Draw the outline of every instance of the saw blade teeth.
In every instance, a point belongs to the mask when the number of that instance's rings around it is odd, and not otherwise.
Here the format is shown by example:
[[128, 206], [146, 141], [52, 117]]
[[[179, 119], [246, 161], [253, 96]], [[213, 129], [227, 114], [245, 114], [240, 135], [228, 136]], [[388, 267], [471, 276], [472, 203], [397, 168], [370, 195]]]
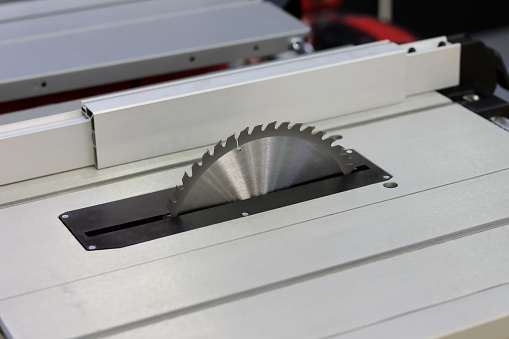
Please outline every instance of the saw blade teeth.
[[249, 136], [249, 127], [246, 128], [239, 133], [239, 138], [237, 139], [240, 139], [247, 136], [248, 134]]
[[328, 145], [332, 147], [332, 145], [336, 140], [336, 139], [332, 137], [329, 137], [322, 140], [325, 142], [327, 142]]
[[302, 127], [303, 127], [303, 123], [295, 123], [290, 129], [292, 130], [301, 131]]
[[225, 147], [236, 147], [237, 145], [237, 140], [234, 133], [231, 136], [227, 138]]
[[185, 172], [183, 176], [182, 181], [183, 186], [189, 181], [191, 177], [189, 176], [187, 172]]
[[192, 166], [192, 173], [195, 173], [196, 171], [200, 166], [201, 165], [197, 162], [194, 162]]
[[253, 135], [257, 133], [261, 133], [262, 131], [263, 124], [258, 124], [260, 125], [256, 125], [251, 132], [251, 135]]
[[273, 121], [275, 122], [272, 122], [266, 125], [265, 130], [264, 128], [264, 133], [265, 131], [269, 132], [267, 131], [272, 131], [276, 130], [276, 127], [277, 121]]
[[311, 135], [314, 137], [316, 137], [320, 139], [320, 140], [324, 139], [322, 137], [324, 132], [317, 130], [319, 131], [315, 131], [315, 127], [313, 126], [312, 126], [313, 128], [311, 132]]
[[284, 129], [288, 130], [289, 128], [290, 122], [288, 121], [284, 121], [286, 122], [282, 122], [278, 128], [279, 129]]
[[[195, 162], [191, 167], [191, 176], [186, 172], [182, 179], [182, 184], [176, 186], [172, 193], [173, 197], [167, 205], [173, 217], [195, 209], [209, 206], [210, 201], [217, 205], [215, 200], [200, 199], [200, 189], [211, 187], [203, 177], [205, 173], [216, 173], [221, 166], [212, 166], [217, 163], [225, 165], [228, 158], [231, 163], [232, 157], [224, 156], [239, 149], [245, 144], [253, 142], [254, 148], [258, 147], [263, 151], [264, 143], [263, 138], [272, 138], [269, 143], [282, 142], [285, 147], [289, 144], [299, 148], [302, 141], [295, 141], [294, 138], [305, 140], [316, 145], [319, 149], [319, 156], [326, 160], [327, 154], [331, 157], [339, 167], [340, 171], [345, 175], [350, 174], [355, 167], [351, 155], [352, 151], [334, 143], [336, 139], [332, 136], [326, 137], [326, 132], [316, 131], [314, 126], [306, 126], [302, 123], [291, 124], [285, 120], [277, 126], [277, 122], [272, 122], [266, 125], [260, 124], [256, 126], [242, 130], [236, 139], [234, 134], [227, 138], [223, 143], [222, 139], [212, 148], [207, 149], [203, 155], [200, 163]], [[243, 196], [238, 195], [234, 196], [234, 191], [233, 198], [216, 195], [220, 204], [230, 201], [242, 200]], [[244, 156], [233, 156], [237, 161], [250, 156], [249, 152], [251, 148], [247, 147], [248, 153]], [[338, 169], [331, 165], [327, 170], [319, 173], [329, 171], [337, 171]]]
[[213, 154], [214, 152], [214, 156], [223, 146], [222, 145], [222, 143], [220, 140], [214, 147]]
[[303, 130], [302, 131], [302, 132], [311, 134], [312, 135], [313, 135], [312, 131], [313, 132], [315, 128], [314, 126], [308, 126]]

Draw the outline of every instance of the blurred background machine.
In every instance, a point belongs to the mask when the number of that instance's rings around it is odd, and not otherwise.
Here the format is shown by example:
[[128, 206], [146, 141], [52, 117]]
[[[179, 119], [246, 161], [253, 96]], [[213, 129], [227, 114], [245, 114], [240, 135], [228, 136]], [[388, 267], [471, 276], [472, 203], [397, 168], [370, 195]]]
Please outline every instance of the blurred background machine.
[[436, 17], [423, 5], [416, 17], [403, 1], [307, 1], [195, 0], [190, 1], [132, 0], [84, 1], [42, 0], [0, 4], [0, 159], [0, 338], [202, 337], [347, 338], [507, 338], [509, 331], [509, 197], [509, 120], [507, 58], [507, 28], [501, 27], [500, 11], [492, 11], [484, 26], [467, 26], [470, 19], [455, 26], [442, 18], [447, 6]]

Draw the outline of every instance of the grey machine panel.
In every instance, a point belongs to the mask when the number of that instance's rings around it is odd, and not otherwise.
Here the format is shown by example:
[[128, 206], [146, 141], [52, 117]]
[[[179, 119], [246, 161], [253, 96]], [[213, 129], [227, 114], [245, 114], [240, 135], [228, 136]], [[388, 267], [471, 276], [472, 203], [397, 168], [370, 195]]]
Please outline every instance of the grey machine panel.
[[[179, 183], [178, 178], [188, 166], [155, 171], [117, 182], [107, 182], [0, 210], [0, 265], [9, 278], [0, 280], [0, 316], [3, 329], [14, 338], [49, 337], [295, 337], [355, 336], [375, 325], [382, 328], [374, 337], [387, 337], [395, 328], [402, 329], [418, 319], [424, 324], [404, 333], [406, 337], [421, 338], [442, 336], [464, 330], [471, 325], [508, 317], [507, 298], [492, 299], [502, 293], [488, 292], [509, 283], [508, 255], [509, 195], [509, 133], [454, 103], [431, 101], [431, 106], [400, 112], [401, 104], [370, 112], [356, 113], [365, 120], [353, 121], [352, 116], [344, 116], [319, 123], [333, 134], [342, 134], [341, 145], [354, 149], [393, 175], [398, 186], [377, 184], [116, 250], [85, 251], [58, 219], [61, 212], [163, 189]], [[437, 307], [455, 309], [450, 323], [435, 327], [425, 311]], [[462, 305], [491, 305], [490, 311], [460, 313]]]
[[16, 20], [0, 21], [0, 58], [2, 62], [2, 70], [0, 74], [0, 102], [54, 93], [103, 84], [219, 64], [253, 56], [271, 55], [288, 49], [290, 37], [304, 37], [308, 32], [309, 28], [271, 3], [243, 0], [199, 0], [177, 1], [153, 0], [151, 1], [109, 2], [102, 6], [92, 6], [74, 7], [62, 12], [49, 12], [39, 15], [23, 17], [21, 13]]

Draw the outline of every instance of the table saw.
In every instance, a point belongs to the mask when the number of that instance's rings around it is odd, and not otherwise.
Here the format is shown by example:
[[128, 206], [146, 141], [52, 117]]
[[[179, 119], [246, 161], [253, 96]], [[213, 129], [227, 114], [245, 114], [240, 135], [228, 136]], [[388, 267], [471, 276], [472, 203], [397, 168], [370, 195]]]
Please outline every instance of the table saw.
[[[386, 41], [310, 53], [92, 97], [61, 105], [0, 115], [0, 152], [2, 159], [0, 182], [0, 329], [6, 338], [123, 338], [158, 337], [195, 338], [509, 338], [509, 105], [492, 94], [497, 83], [507, 86], [507, 74], [494, 51], [468, 37], [439, 37], [401, 45]], [[308, 28], [271, 4], [256, 1], [216, 2], [212, 7], [199, 12], [182, 9], [176, 17], [217, 15], [228, 18], [255, 10], [286, 19], [271, 25], [246, 24], [245, 36], [198, 46], [174, 46], [166, 55], [156, 49], [161, 45], [148, 46], [144, 55], [110, 64], [106, 52], [80, 68], [60, 63], [37, 64], [29, 75], [13, 66], [0, 82], [20, 99], [29, 91], [61, 90], [68, 81], [75, 88], [106, 82], [109, 68], [117, 80], [140, 75], [127, 72], [134, 67], [155, 74], [158, 63], [171, 62], [168, 72], [187, 68], [190, 54], [205, 65], [229, 61], [266, 49], [273, 54], [299, 45]], [[53, 27], [54, 33], [4, 39], [0, 54], [3, 46], [33, 48], [38, 44], [79, 34], [93, 34], [72, 21], [72, 27]], [[141, 20], [124, 18], [121, 24], [100, 26], [102, 37], [118, 34], [111, 26], [164, 25], [171, 15], [161, 14], [162, 2], [148, 1], [160, 15]], [[65, 15], [83, 15], [83, 7], [67, 9]], [[140, 2], [112, 1], [112, 6], [133, 6]], [[36, 17], [45, 20], [48, 9], [43, 8]]]

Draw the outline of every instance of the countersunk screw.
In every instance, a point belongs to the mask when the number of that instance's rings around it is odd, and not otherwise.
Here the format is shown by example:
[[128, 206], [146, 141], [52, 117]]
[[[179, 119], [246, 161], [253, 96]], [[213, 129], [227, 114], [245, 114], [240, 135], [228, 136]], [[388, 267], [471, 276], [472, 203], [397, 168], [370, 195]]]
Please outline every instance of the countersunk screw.
[[391, 178], [389, 177], [391, 176], [385, 175], [384, 174], [383, 179], [387, 180]]
[[248, 212], [242, 212], [242, 216], [246, 217], [250, 215], [249, 214]]
[[91, 245], [87, 247], [89, 248], [87, 249], [91, 250], [95, 250], [97, 247], [95, 245]]
[[69, 217], [69, 215], [68, 214], [64, 214], [60, 217], [64, 218], [64, 219]]

